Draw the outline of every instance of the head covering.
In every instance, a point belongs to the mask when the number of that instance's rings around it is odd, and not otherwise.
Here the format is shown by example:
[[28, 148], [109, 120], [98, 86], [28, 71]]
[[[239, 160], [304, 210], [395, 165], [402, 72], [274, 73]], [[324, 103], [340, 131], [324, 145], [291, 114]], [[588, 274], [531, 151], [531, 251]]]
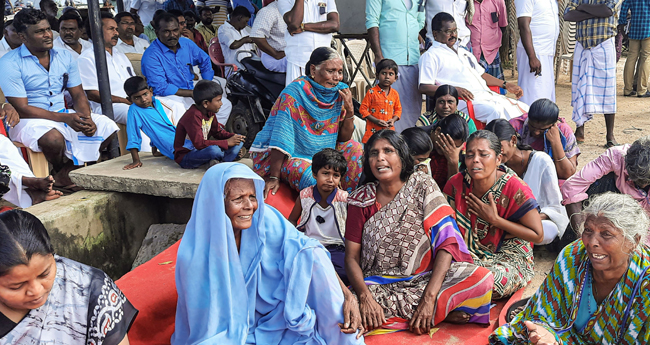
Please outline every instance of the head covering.
[[[245, 165], [238, 163], [220, 163], [207, 171], [197, 191], [191, 217], [179, 247], [176, 270], [176, 283], [178, 294], [175, 330], [171, 340], [171, 344], [240, 344], [249, 343], [272, 344], [291, 344], [301, 339], [320, 338], [322, 320], [317, 320], [319, 306], [311, 306], [310, 297], [313, 292], [309, 285], [317, 274], [338, 285], [331, 262], [322, 273], [311, 270], [321, 262], [319, 251], [324, 253], [324, 249], [320, 243], [301, 234], [274, 208], [264, 203], [263, 198], [264, 181]], [[251, 228], [242, 231], [240, 252], [238, 253], [231, 222], [225, 213], [225, 183], [232, 178], [253, 179], [258, 200], [258, 208], [254, 213]], [[334, 320], [329, 322], [335, 327], [338, 319], [342, 320], [342, 305], [343, 297], [340, 287], [333, 297], [325, 295], [335, 307], [326, 311]], [[330, 310], [339, 310], [337, 315]]]

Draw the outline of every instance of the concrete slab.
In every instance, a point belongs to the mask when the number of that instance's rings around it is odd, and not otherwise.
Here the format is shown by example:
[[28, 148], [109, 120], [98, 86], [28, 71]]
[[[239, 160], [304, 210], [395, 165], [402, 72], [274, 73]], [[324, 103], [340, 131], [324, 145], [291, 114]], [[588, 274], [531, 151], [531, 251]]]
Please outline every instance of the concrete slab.
[[[124, 166], [132, 162], [130, 154], [128, 155], [72, 171], [70, 177], [76, 184], [90, 190], [109, 191], [175, 198], [184, 198], [193, 199], [199, 184], [206, 170], [206, 166], [195, 169], [183, 169], [175, 162], [165, 157], [154, 157], [146, 153], [141, 155], [142, 167], [130, 170], [123, 170]], [[240, 162], [252, 168], [252, 159], [243, 159]]]
[[142, 243], [132, 267], [133, 270], [138, 266], [148, 261], [168, 248], [181, 239], [186, 227], [186, 224], [154, 224], [150, 226], [146, 236]]

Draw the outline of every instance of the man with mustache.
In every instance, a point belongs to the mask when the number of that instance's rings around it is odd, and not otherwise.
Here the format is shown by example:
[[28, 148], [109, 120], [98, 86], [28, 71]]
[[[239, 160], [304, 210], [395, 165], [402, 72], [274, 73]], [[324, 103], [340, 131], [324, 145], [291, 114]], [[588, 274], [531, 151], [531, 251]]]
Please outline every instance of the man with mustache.
[[143, 54], [145, 50], [149, 45], [148, 41], [134, 35], [136, 22], [134, 16], [128, 12], [122, 12], [115, 15], [115, 20], [117, 23], [117, 28], [119, 36], [117, 47], [123, 53], [132, 53]]
[[[115, 122], [122, 124], [126, 124], [128, 109], [131, 102], [127, 100], [123, 85], [126, 80], [136, 74], [130, 61], [122, 51], [116, 48], [119, 40], [118, 25], [113, 17], [110, 13], [101, 11], [101, 15], [102, 31], [105, 48], [106, 61], [109, 77], [114, 117]], [[81, 54], [78, 60], [79, 68], [81, 72], [81, 80], [89, 100], [92, 110], [96, 112], [101, 111], [101, 102], [94, 50], [87, 50]]]
[[59, 26], [60, 36], [53, 41], [54, 47], [68, 50], [75, 59], [78, 59], [81, 53], [89, 49], [92, 50], [93, 46], [91, 42], [81, 39], [82, 31], [82, 18], [76, 10], [69, 10], [63, 14], [59, 20]]
[[[167, 99], [182, 102], [187, 110], [194, 103], [192, 96], [195, 84], [193, 67], [198, 65], [202, 79], [213, 80], [214, 74], [209, 56], [188, 38], [182, 37], [178, 17], [169, 13], [154, 17], [154, 26], [156, 30], [157, 37], [143, 55], [141, 66], [143, 74], [146, 78], [148, 83], [153, 89], [154, 95], [159, 99]], [[226, 97], [222, 97], [223, 104], [216, 115], [219, 122], [225, 124], [232, 108], [231, 104]]]
[[528, 111], [528, 105], [511, 98], [505, 97], [490, 90], [487, 86], [497, 86], [503, 88], [512, 93], [518, 98], [522, 97], [523, 92], [519, 86], [494, 77], [485, 72], [485, 68], [479, 64], [475, 56], [465, 49], [456, 48], [458, 37], [458, 30], [453, 16], [445, 12], [440, 12], [433, 17], [431, 25], [435, 41], [429, 49], [419, 58], [419, 91], [433, 97], [439, 85], [447, 84], [454, 86], [463, 100], [458, 105], [458, 110], [468, 113], [466, 100], [472, 101], [476, 119], [484, 123], [500, 118], [509, 119], [519, 116]]
[[[217, 35], [218, 26], [212, 24], [213, 22], [213, 11], [210, 7], [206, 6], [199, 9], [200, 19], [201, 22], [197, 25], [196, 29], [202, 34], [206, 42], [209, 44], [212, 39]], [[221, 10], [217, 6], [217, 11]]]
[[0, 40], [0, 57], [4, 56], [8, 52], [19, 47], [22, 43], [13, 25], [13, 20], [9, 20], [5, 22], [4, 28], [4, 32], [2, 40]]
[[[24, 45], [6, 54], [0, 61], [0, 70], [4, 74], [0, 81], [0, 87], [9, 101], [19, 114], [21, 121], [9, 130], [10, 137], [36, 152], [43, 152], [54, 171], [55, 187], [61, 187], [71, 191], [80, 189], [69, 179], [69, 172], [77, 166], [97, 160], [102, 149], [113, 139], [118, 127], [113, 121], [102, 115], [92, 114], [88, 101], [82, 87], [77, 63], [66, 49], [53, 48], [53, 34], [46, 16], [42, 11], [31, 9], [24, 9], [15, 15], [13, 24]], [[74, 110], [65, 108], [63, 90], [68, 90], [74, 102]]]

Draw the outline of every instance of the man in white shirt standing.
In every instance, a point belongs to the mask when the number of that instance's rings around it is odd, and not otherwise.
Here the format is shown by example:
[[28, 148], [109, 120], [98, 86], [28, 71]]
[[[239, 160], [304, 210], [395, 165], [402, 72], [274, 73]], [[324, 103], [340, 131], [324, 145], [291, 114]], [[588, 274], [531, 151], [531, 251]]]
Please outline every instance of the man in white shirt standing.
[[515, 0], [516, 12], [520, 34], [517, 50], [518, 84], [524, 91], [524, 95], [520, 100], [529, 105], [538, 99], [545, 98], [555, 101], [554, 60], [557, 39], [559, 35], [559, 28], [558, 5], [557, 0]]
[[285, 52], [286, 44], [284, 36], [287, 31], [287, 26], [278, 10], [277, 1], [272, 1], [257, 13], [250, 36], [258, 48], [262, 51], [261, 60], [264, 66], [271, 71], [285, 73], [287, 64]]
[[[511, 98], [492, 92], [488, 86], [498, 86], [506, 89], [520, 99], [523, 93], [519, 86], [494, 77], [485, 72], [485, 68], [479, 64], [475, 56], [469, 51], [456, 47], [457, 36], [457, 28], [453, 17], [449, 13], [442, 12], [433, 17], [431, 24], [435, 40], [432, 45], [421, 57], [419, 61], [419, 88], [420, 92], [433, 96], [440, 85], [453, 85], [457, 90], [460, 98], [472, 101], [473, 105], [475, 118], [479, 121], [486, 123], [499, 118], [510, 119], [519, 116], [528, 111], [528, 105]], [[457, 109], [468, 114], [466, 101], [460, 101]]]
[[0, 40], [0, 57], [12, 50], [18, 48], [22, 43], [13, 25], [13, 20], [8, 20], [4, 26], [4, 31], [2, 40]]
[[92, 50], [93, 46], [91, 42], [81, 39], [82, 31], [82, 19], [77, 11], [69, 10], [62, 15], [59, 20], [59, 28], [60, 36], [56, 38], [53, 42], [54, 47], [68, 50], [70, 52], [74, 59], [78, 59], [81, 53], [87, 50]]
[[145, 49], [149, 46], [149, 42], [146, 40], [138, 37], [134, 35], [136, 22], [132, 14], [128, 12], [121, 12], [116, 15], [115, 19], [119, 36], [117, 45], [116, 47], [123, 53], [132, 53], [143, 54]]
[[285, 33], [287, 66], [286, 83], [287, 85], [297, 78], [306, 74], [305, 67], [314, 49], [325, 46], [330, 47], [333, 33], [339, 31], [339, 14], [334, 0], [278, 0], [278, 8], [289, 30]]
[[218, 32], [218, 36], [224, 57], [225, 63], [238, 65], [238, 68], [243, 68], [240, 62], [241, 59], [251, 56], [254, 53], [244, 54], [239, 52], [250, 52], [256, 50], [250, 35], [250, 28], [247, 24], [251, 17], [251, 13], [244, 6], [238, 6], [232, 12], [229, 20], [219, 27]]
[[139, 15], [142, 22], [145, 26], [149, 25], [149, 24], [153, 18], [155, 12], [160, 9], [163, 9], [164, 0], [132, 0], [130, 3], [130, 13]]
[[[117, 24], [110, 13], [102, 12], [101, 15], [103, 37], [105, 45], [106, 55], [106, 60], [108, 69], [113, 107], [114, 117], [115, 122], [122, 124], [126, 124], [129, 105], [132, 104], [126, 98], [126, 94], [123, 87], [125, 80], [135, 75], [133, 68], [128, 58], [118, 49], [114, 49], [118, 41], [118, 37]], [[95, 55], [93, 50], [87, 50], [79, 56], [78, 63], [81, 76], [83, 88], [86, 92], [88, 98], [93, 112], [101, 112], [101, 102], [96, 68]]]
[[[445, 12], [453, 16], [456, 23], [458, 32], [457, 45], [458, 46], [468, 49], [468, 45], [470, 44], [470, 38], [471, 32], [466, 25], [466, 20], [468, 1], [475, 1], [473, 0], [426, 0], [425, 10], [426, 14], [426, 25], [427, 33], [426, 35], [430, 42], [435, 42], [431, 26], [432, 20], [435, 15], [441, 12]], [[418, 3], [422, 0], [410, 0]]]

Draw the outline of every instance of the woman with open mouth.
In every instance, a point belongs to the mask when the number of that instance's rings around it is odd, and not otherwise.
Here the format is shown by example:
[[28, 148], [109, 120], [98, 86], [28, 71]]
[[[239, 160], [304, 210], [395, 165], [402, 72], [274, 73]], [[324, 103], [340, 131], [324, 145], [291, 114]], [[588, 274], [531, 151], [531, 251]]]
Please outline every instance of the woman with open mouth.
[[577, 230], [582, 237], [563, 249], [546, 280], [520, 313], [509, 323], [499, 328], [490, 336], [490, 344], [615, 344], [619, 345], [634, 344], [647, 344], [650, 340], [650, 291], [647, 287], [650, 282], [647, 273], [650, 266], [650, 251], [645, 242], [650, 224], [648, 216], [642, 207], [629, 195], [608, 192], [592, 198], [582, 214], [585, 220]]
[[492, 132], [480, 130], [470, 136], [466, 143], [465, 170], [455, 175], [447, 182], [444, 191], [450, 204], [456, 211], [456, 221], [476, 264], [488, 268], [494, 276], [493, 300], [508, 297], [527, 285], [534, 275], [533, 251], [531, 243], [540, 243], [543, 239], [543, 229], [537, 203], [530, 188], [509, 168], [502, 164], [502, 147], [498, 137]]

